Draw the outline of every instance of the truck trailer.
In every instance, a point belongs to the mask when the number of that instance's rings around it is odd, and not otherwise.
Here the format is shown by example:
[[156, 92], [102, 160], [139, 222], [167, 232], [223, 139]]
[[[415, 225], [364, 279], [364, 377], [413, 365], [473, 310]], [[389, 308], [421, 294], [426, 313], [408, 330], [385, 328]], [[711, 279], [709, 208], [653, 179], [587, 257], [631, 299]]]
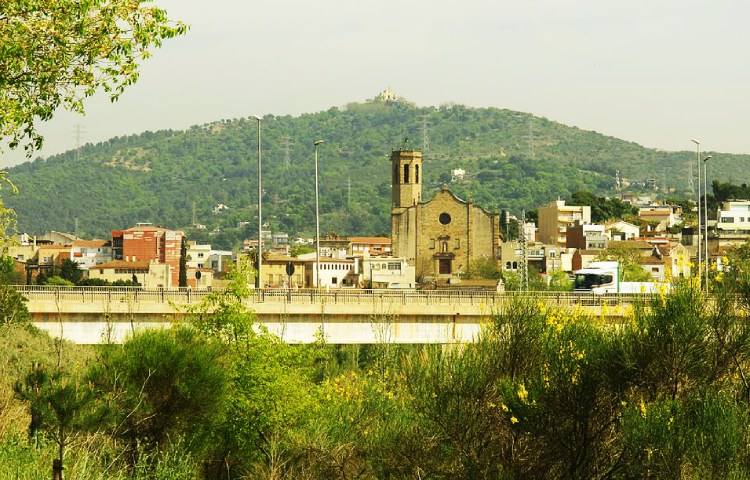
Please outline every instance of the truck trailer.
[[612, 293], [635, 294], [651, 294], [656, 293], [666, 285], [654, 282], [624, 282], [620, 281], [620, 266], [618, 261], [601, 261], [590, 263], [587, 267], [575, 272], [574, 287], [574, 292], [601, 294]]

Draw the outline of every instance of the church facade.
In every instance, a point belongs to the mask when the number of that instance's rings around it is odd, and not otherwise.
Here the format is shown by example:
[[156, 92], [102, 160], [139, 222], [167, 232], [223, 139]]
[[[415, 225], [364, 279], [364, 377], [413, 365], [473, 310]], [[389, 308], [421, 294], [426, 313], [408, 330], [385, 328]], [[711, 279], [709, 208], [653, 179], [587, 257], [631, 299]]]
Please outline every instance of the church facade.
[[392, 249], [395, 256], [403, 257], [414, 264], [417, 277], [447, 280], [468, 273], [474, 261], [484, 258], [498, 260], [500, 240], [499, 216], [471, 203], [458, 198], [445, 186], [428, 201], [422, 201], [422, 152], [412, 150], [397, 150], [391, 154], [392, 196], [391, 231]]

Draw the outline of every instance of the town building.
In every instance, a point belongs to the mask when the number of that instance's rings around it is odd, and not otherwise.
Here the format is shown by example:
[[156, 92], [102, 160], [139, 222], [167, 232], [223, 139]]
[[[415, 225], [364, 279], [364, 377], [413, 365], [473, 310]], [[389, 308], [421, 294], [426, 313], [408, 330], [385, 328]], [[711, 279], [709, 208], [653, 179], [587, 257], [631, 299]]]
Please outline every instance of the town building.
[[317, 286], [315, 281], [316, 277], [317, 265], [314, 253], [302, 255], [298, 258], [305, 260], [305, 266], [304, 270], [305, 280], [305, 286], [309, 288], [314, 288], [318, 286], [321, 288], [331, 288], [354, 287], [359, 284], [359, 264], [357, 260], [352, 258], [338, 258], [320, 257], [320, 266], [319, 283]]
[[171, 288], [175, 286], [172, 282], [172, 266], [147, 259], [145, 260], [113, 260], [109, 262], [97, 265], [89, 269], [89, 278], [105, 280], [111, 283], [119, 282], [135, 282], [145, 288]]
[[651, 206], [643, 207], [639, 208], [638, 216], [652, 228], [652, 231], [663, 232], [677, 224], [681, 216], [677, 214], [676, 208], [680, 208], [681, 213], [681, 207], [674, 207], [670, 205], [653, 205]]
[[[262, 270], [264, 287], [276, 288], [280, 287], [287, 288], [291, 286], [293, 288], [301, 288], [304, 284], [306, 264], [305, 260], [289, 256], [269, 253], [263, 257], [263, 268]], [[287, 266], [291, 263], [294, 271], [290, 279], [287, 273]]]
[[567, 229], [566, 234], [566, 248], [571, 248], [585, 250], [602, 250], [606, 249], [608, 240], [605, 231], [604, 225], [590, 224], [581, 224], [577, 224]]
[[391, 254], [391, 239], [387, 237], [351, 237], [349, 244], [348, 252], [350, 256], [359, 257], [363, 257], [366, 255], [375, 256], [387, 254]]
[[641, 235], [639, 226], [633, 224], [622, 220], [616, 220], [614, 221], [605, 222], [605, 231], [609, 240], [616, 241], [620, 241], [631, 240]]
[[406, 259], [389, 256], [375, 256], [371, 257], [366, 255], [362, 260], [362, 284], [368, 288], [376, 289], [397, 288], [404, 288], [411, 289], [416, 287], [415, 266], [409, 265]]
[[76, 262], [81, 270], [88, 271], [92, 266], [111, 261], [112, 255], [111, 241], [107, 240], [79, 240], [74, 240], [70, 248], [70, 260]]
[[112, 260], [123, 260], [127, 262], [152, 261], [170, 266], [170, 286], [179, 286], [179, 278], [182, 244], [184, 240], [184, 233], [144, 223], [124, 230], [113, 230], [112, 235]]
[[728, 237], [733, 235], [742, 236], [750, 236], [750, 201], [745, 200], [739, 201], [731, 201], [723, 202], [717, 213], [716, 231], [718, 235]]
[[417, 278], [432, 279], [439, 281], [453, 281], [470, 270], [472, 262], [483, 257], [498, 260], [500, 238], [499, 215], [487, 211], [471, 202], [459, 199], [445, 186], [428, 201], [422, 201], [422, 152], [412, 150], [395, 150], [391, 156], [392, 190], [391, 233], [392, 253], [395, 257], [404, 258], [415, 268]]
[[545, 244], [556, 245], [564, 248], [566, 244], [566, 235], [567, 229], [577, 224], [591, 224], [591, 206], [583, 206], [565, 205], [565, 201], [562, 200], [552, 201], [548, 207], [540, 207], [538, 211], [538, 223], [537, 240]]

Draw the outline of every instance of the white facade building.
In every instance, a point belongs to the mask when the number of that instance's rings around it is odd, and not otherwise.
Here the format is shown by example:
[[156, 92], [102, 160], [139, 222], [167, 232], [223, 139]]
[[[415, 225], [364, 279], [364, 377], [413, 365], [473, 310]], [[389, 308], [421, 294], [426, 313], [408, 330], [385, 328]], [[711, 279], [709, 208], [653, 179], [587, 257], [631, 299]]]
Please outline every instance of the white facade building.
[[416, 284], [415, 266], [408, 264], [406, 259], [387, 256], [385, 257], [366, 257], [362, 258], [362, 274], [363, 284], [368, 287], [373, 289], [382, 288], [415, 288]]
[[746, 234], [750, 233], [750, 201], [729, 201], [723, 203], [721, 208], [717, 214], [717, 220], [716, 229], [719, 234], [723, 233]]
[[81, 270], [88, 270], [95, 265], [105, 263], [112, 260], [112, 251], [111, 242], [106, 240], [75, 240], [71, 246], [70, 255], [70, 260], [76, 262]]

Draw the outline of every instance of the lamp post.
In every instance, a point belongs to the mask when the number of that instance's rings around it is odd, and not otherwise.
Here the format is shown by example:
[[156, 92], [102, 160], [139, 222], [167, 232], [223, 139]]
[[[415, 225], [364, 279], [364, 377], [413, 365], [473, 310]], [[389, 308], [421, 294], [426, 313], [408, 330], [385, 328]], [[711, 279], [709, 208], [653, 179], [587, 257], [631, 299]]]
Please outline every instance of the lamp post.
[[261, 134], [261, 126], [262, 118], [254, 114], [253, 118], [257, 119], [258, 149], [258, 246], [256, 251], [257, 253], [257, 271], [256, 288], [261, 289], [263, 285], [262, 284], [262, 157]]
[[707, 161], [713, 157], [709, 155], [703, 159], [703, 163], [704, 199], [704, 206], [703, 211], [705, 219], [704, 224], [704, 244], [705, 276], [705, 280], [706, 292], [708, 292], [709, 282], [709, 259], [708, 236], [708, 225], [707, 227], [708, 220], [707, 197]]
[[319, 200], [318, 177], [318, 146], [325, 142], [322, 140], [316, 140], [314, 143], [315, 176], [315, 202], [316, 224], [316, 264], [315, 287], [320, 289], [320, 247], [319, 242], [320, 238], [319, 215]]
[[702, 234], [701, 229], [701, 221], [702, 217], [701, 212], [701, 176], [700, 147], [700, 142], [696, 139], [691, 139], [692, 142], [696, 144], [696, 152], [698, 184], [697, 206], [698, 220], [698, 229], [697, 262], [699, 281], [699, 289], [703, 289], [702, 258], [702, 245], [701, 238]]

